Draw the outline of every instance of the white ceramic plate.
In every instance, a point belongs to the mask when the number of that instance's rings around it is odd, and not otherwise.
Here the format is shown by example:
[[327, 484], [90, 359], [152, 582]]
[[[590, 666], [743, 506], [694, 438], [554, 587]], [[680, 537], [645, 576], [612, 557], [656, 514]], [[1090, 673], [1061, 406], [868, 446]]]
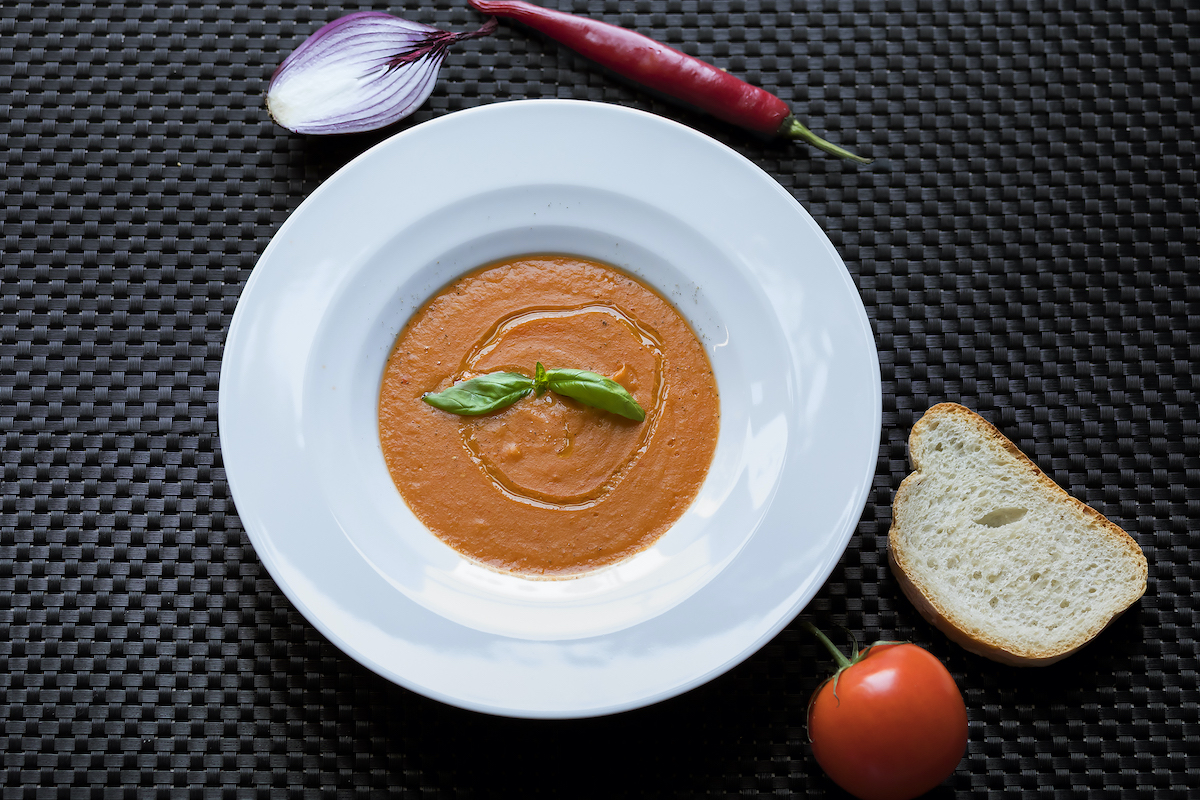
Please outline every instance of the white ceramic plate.
[[[349, 163], [302, 203], [269, 244], [242, 294], [228, 335], [219, 391], [222, 456], [240, 517], [260, 557], [288, 597], [317, 628], [362, 664], [405, 687], [458, 706], [517, 717], [571, 717], [603, 714], [645, 705], [692, 688], [739, 663], [784, 627], [816, 593], [844, 550], [863, 509], [876, 464], [881, 422], [880, 370], [868, 320], [848, 272], [820, 228], [779, 184], [738, 154], [693, 130], [649, 114], [598, 103], [546, 100], [495, 104], [442, 117], [396, 135]], [[426, 530], [406, 507], [388, 476], [378, 441], [376, 403], [386, 356], [408, 316], [449, 280], [495, 259], [536, 252], [571, 253], [611, 263], [640, 277], [672, 300], [704, 341], [721, 391], [721, 430], [713, 465], [695, 504], [652, 548], [611, 568], [572, 580], [532, 581], [488, 571], [459, 556]]]

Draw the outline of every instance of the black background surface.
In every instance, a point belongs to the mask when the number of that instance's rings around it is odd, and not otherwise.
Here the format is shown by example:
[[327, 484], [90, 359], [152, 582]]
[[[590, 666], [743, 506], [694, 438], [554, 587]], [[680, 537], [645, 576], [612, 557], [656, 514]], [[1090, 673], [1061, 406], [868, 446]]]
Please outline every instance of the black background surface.
[[[212, 2], [7, 3], [0, 8], [0, 134], [5, 152], [0, 322], [0, 676], [4, 798], [100, 796], [355, 796], [390, 791], [404, 797], [842, 796], [816, 766], [806, 742], [805, 705], [830, 662], [795, 624], [730, 673], [677, 699], [609, 718], [551, 723], [492, 718], [444, 706], [393, 686], [339, 653], [292, 608], [254, 555], [228, 492], [217, 434], [217, 386], [223, 342], [240, 291], [272, 234], [299, 202], [346, 161], [392, 132], [451, 111], [509, 98], [561, 97], [620, 103], [686, 122], [743, 153], [789, 189], [829, 234], [857, 282], [877, 337], [883, 377], [883, 432], [874, 487], [850, 547], [807, 613], [829, 631], [843, 624], [867, 638], [912, 638], [946, 662], [964, 692], [971, 724], [968, 756], [936, 796], [1180, 797], [1200, 781], [1195, 588], [1200, 577], [1200, 434], [1197, 409], [1200, 319], [1196, 128], [1192, 98], [1200, 88], [1200, 9], [1187, 3], [1093, 4], [982, 2], [792, 2], [776, 0], [558, 0], [557, 6], [637, 29], [779, 93], [815, 131], [879, 159], [863, 168], [788, 143], [772, 143], [650, 98], [514, 25], [452, 50], [431, 100], [407, 122], [378, 134], [323, 140], [292, 135], [272, 124], [261, 102], [272, 70], [308, 33], [344, 12], [372, 7], [458, 31], [481, 21], [463, 2], [329, 4]], [[907, 473], [906, 436], [916, 417], [938, 400], [959, 400], [993, 421], [1061, 485], [1132, 533], [1150, 560], [1146, 597], [1082, 653], [1044, 670], [1006, 668], [960, 650], [917, 616], [886, 568], [891, 495]]]

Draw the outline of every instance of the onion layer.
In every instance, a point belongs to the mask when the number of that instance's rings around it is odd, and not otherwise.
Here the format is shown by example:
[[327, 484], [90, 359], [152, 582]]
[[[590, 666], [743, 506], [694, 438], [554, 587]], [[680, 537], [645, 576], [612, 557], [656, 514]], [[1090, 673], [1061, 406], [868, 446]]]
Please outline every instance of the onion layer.
[[488, 35], [497, 28], [493, 18], [474, 32], [453, 33], [381, 12], [358, 12], [340, 18], [321, 27], [286, 58], [272, 76], [267, 93], [266, 105], [275, 122], [298, 134], [345, 134], [379, 129], [402, 119], [420, 107], [431, 94], [449, 46], [458, 41]]

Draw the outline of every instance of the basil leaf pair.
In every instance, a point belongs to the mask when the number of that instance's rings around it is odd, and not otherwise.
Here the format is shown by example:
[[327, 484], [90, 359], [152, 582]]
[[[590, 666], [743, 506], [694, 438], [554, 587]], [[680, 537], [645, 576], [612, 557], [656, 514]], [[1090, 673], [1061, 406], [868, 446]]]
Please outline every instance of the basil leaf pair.
[[518, 373], [491, 373], [454, 385], [439, 393], [427, 393], [421, 398], [428, 404], [446, 412], [466, 416], [478, 416], [506, 408], [536, 390], [539, 396], [548, 390], [574, 399], [584, 404], [640, 422], [645, 419], [645, 412], [631, 395], [619, 383], [597, 373], [573, 369], [560, 369], [548, 370], [538, 361], [533, 380]]

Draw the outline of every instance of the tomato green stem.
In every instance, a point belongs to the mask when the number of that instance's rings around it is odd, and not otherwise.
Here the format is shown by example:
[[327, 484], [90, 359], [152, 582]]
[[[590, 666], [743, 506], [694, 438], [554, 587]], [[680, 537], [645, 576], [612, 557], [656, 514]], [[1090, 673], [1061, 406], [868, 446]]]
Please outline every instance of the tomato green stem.
[[838, 665], [839, 671], [852, 665], [853, 662], [844, 655], [828, 638], [825, 634], [809, 621], [805, 620], [801, 624], [808, 632], [812, 634], [823, 644], [833, 657]]

